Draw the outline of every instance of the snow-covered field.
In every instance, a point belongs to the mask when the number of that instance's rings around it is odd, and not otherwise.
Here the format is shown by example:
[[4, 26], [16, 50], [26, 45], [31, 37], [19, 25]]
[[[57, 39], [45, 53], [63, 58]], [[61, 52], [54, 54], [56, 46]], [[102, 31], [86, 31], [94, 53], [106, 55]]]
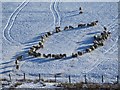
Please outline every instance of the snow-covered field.
[[[87, 75], [89, 80], [96, 82], [101, 82], [101, 75], [105, 75], [105, 82], [112, 82], [116, 81], [116, 77], [118, 74], [118, 49], [117, 45], [118, 39], [118, 32], [117, 34], [118, 28], [117, 20], [118, 14], [118, 4], [114, 2], [109, 2], [105, 3], [99, 2], [94, 3], [84, 2], [29, 2], [29, 0], [26, 0], [26, 2], [2, 2], [2, 39], [0, 43], [2, 43], [2, 54], [1, 52], [2, 58], [0, 61], [0, 78], [8, 78], [8, 74], [12, 74], [10, 75], [15, 78], [13, 79], [17, 79], [26, 72], [26, 77], [30, 77], [35, 78], [39, 74], [43, 75], [52, 74], [62, 73], [62, 75], [69, 75], [73, 76], [72, 78], [72, 82], [79, 82], [83, 80], [83, 75]], [[67, 31], [63, 31], [50, 36], [44, 44], [44, 48], [37, 51], [46, 54], [50, 53], [54, 54], [65, 53], [69, 56], [71, 53], [84, 50], [92, 44], [93, 40], [93, 36], [96, 34], [100, 34], [103, 30], [103, 26], [107, 27], [111, 34], [109, 38], [105, 42], [104, 46], [100, 47], [93, 51], [76, 58], [54, 59], [34, 58], [27, 55], [29, 48], [39, 43], [40, 38], [41, 34], [50, 31], [54, 31], [56, 26], [60, 26], [62, 31], [65, 26], [71, 25], [75, 27], [80, 23], [89, 23], [96, 20], [99, 21], [97, 25], [93, 27], [80, 28], [72, 29]], [[20, 63], [20, 69], [18, 70], [15, 69], [15, 61], [17, 56], [23, 55], [23, 59]], [[83, 13], [79, 15], [79, 7], [82, 7]], [[60, 81], [64, 81], [67, 79], [60, 79]]]

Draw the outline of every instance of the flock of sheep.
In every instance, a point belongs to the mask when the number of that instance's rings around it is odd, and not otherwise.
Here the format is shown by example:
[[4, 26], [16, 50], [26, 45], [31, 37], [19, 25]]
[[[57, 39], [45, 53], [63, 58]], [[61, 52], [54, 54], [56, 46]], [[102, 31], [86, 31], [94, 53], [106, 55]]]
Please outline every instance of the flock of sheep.
[[95, 35], [94, 38], [93, 45], [92, 45], [88, 48], [83, 51], [84, 52], [79, 52], [79, 51], [76, 53], [72, 53], [72, 57], [75, 57], [80, 56], [86, 53], [88, 53], [96, 49], [100, 46], [103, 46], [104, 45], [104, 41], [108, 39], [108, 37], [111, 33], [108, 31], [107, 31], [106, 27], [104, 27], [104, 31], [99, 35]]
[[[52, 35], [56, 33], [58, 33], [62, 31], [60, 28], [61, 27], [57, 27], [56, 26], [55, 31], [48, 32], [46, 33], [42, 36], [41, 37], [40, 41], [39, 41], [38, 45], [32, 46], [28, 52], [29, 55], [35, 57], [51, 58], [57, 59], [66, 58], [67, 56], [67, 54], [63, 53], [65, 54], [44, 54], [37, 52], [35, 52], [39, 49], [45, 48], [44, 47], [44, 43], [47, 38]], [[81, 52], [81, 51], [76, 52], [78, 53], [73, 53], [72, 52], [71, 57], [75, 57], [83, 55], [85, 53], [86, 53], [90, 52], [94, 50], [100, 46], [103, 46], [103, 42], [107, 39], [110, 33], [110, 32], [107, 31], [105, 27], [104, 26], [104, 31], [100, 34], [102, 35], [95, 35], [94, 38], [93, 45], [90, 46], [90, 48], [88, 48]], [[77, 28], [88, 27], [97, 25], [98, 21], [93, 21], [93, 22], [85, 24], [78, 24]], [[65, 29], [63, 30], [68, 30], [76, 28], [76, 27], [71, 26], [67, 26], [63, 28]]]
[[[65, 54], [43, 54], [36, 51], [39, 49], [43, 49], [44, 47], [44, 43], [48, 37], [51, 37], [49, 36], [56, 34], [54, 33], [59, 33], [59, 32], [73, 29], [77, 28], [81, 28], [90, 27], [97, 25], [98, 21], [97, 20], [86, 24], [84, 23], [78, 24], [77, 27], [75, 27], [68, 25], [70, 26], [65, 26], [63, 30], [60, 29], [60, 27], [55, 27], [55, 31], [50, 31], [41, 36], [40, 40], [38, 44], [31, 47], [30, 48], [29, 52], [28, 50], [28, 55], [31, 56], [35, 57], [48, 58], [60, 59], [68, 57], [67, 56], [67, 54], [63, 53]], [[103, 46], [104, 44], [104, 42], [108, 37], [111, 33], [108, 31], [107, 30], [106, 26], [105, 28], [104, 26], [104, 31], [99, 35], [95, 35], [94, 38], [93, 45], [92, 45], [88, 48], [82, 51], [77, 51], [79, 52], [73, 53], [72, 52], [71, 57], [77, 57], [82, 55], [86, 53], [88, 53], [96, 49], [100, 46]], [[18, 56], [15, 62], [16, 66], [16, 69], [19, 69], [19, 61], [23, 59], [21, 58], [24, 56], [20, 55], [22, 56]], [[79, 11], [80, 11], [79, 14], [82, 14], [83, 12], [80, 6]]]

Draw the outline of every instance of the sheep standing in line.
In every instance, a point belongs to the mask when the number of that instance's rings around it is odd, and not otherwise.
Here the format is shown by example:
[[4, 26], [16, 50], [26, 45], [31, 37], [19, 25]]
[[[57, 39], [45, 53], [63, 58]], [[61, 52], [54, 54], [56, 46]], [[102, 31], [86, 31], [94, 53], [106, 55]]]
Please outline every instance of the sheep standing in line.
[[18, 71], [19, 67], [19, 60], [17, 58], [15, 61], [16, 68]]
[[86, 24], [82, 23], [84, 24], [78, 24], [78, 27], [82, 27], [81, 28], [86, 26]]
[[95, 50], [98, 46], [98, 44], [97, 44], [92, 45], [95, 47]]
[[95, 48], [93, 44], [92, 46], [90, 46], [91, 51], [92, 50], [95, 50]]
[[52, 32], [47, 32], [48, 36], [52, 35]]
[[77, 57], [79, 55], [76, 53], [72, 53], [72, 57]]
[[18, 71], [19, 69], [19, 65], [17, 63], [16, 68]]
[[93, 51], [89, 48], [87, 48], [86, 51], [87, 53]]
[[61, 31], [60, 28], [61, 27], [57, 27], [55, 28], [56, 32], [57, 33]]
[[50, 59], [52, 55], [50, 54], [47, 55]]
[[76, 53], [80, 56], [84, 54], [83, 53], [79, 51]]
[[65, 25], [64, 30], [68, 30], [69, 29], [67, 25], [66, 27]]
[[81, 7], [80, 6], [79, 11], [80, 11], [79, 14], [82, 14], [83, 12]]
[[69, 26], [69, 29], [73, 29], [74, 27], [73, 26]]

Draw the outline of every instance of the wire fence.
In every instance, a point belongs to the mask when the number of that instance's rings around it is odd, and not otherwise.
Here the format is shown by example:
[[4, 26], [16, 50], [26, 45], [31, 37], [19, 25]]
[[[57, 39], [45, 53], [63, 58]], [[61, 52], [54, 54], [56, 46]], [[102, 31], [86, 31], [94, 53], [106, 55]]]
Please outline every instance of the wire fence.
[[[104, 75], [100, 75], [95, 77], [88, 75], [84, 74], [86, 75], [64, 75], [60, 73], [56, 74], [40, 74], [29, 77], [31, 75], [27, 76], [29, 75], [25, 73], [22, 74], [18, 76], [18, 81], [20, 79], [25, 80], [30, 79], [28, 80], [32, 79], [30, 80], [36, 79], [40, 81], [40, 80], [53, 82], [62, 83], [66, 82], [67, 83], [71, 83], [82, 82], [86, 83], [86, 84], [91, 82], [94, 83], [114, 83], [112, 84], [116, 83], [115, 84], [119, 83], [119, 76], [118, 75], [113, 77], [112, 78], [110, 81], [108, 77]], [[14, 76], [13, 77], [11, 73], [10, 75], [9, 73], [8, 78], [11, 82], [15, 77]]]

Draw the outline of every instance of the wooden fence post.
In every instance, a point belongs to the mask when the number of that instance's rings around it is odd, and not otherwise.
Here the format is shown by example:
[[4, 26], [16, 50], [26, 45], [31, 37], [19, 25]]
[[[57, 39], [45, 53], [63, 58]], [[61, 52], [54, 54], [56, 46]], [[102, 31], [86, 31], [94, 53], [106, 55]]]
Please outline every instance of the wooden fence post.
[[69, 82], [70, 83], [71, 83], [71, 79], [70, 75], [68, 76]]
[[104, 78], [102, 74], [102, 84], [104, 82]]
[[117, 85], [119, 82], [119, 75], [117, 75]]
[[25, 72], [24, 74], [24, 81], [25, 79]]
[[53, 76], [55, 77], [55, 83], [56, 81], [57, 75]]
[[84, 75], [85, 83], [86, 84], [87, 84], [87, 80], [86, 75]]
[[39, 76], [39, 82], [41, 78], [41, 77], [40, 73]]
[[9, 73], [9, 78], [11, 82], [11, 75]]

